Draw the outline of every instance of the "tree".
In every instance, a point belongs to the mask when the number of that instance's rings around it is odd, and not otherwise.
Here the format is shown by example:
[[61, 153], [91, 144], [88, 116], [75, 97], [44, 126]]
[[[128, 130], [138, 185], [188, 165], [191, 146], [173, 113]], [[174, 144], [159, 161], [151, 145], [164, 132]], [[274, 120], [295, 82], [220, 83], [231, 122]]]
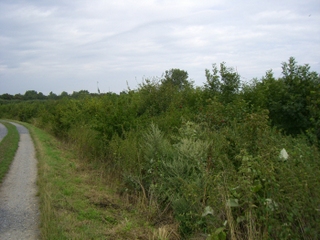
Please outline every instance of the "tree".
[[60, 95], [60, 99], [61, 98], [69, 97], [69, 94], [67, 92], [63, 91]]
[[318, 73], [310, 70], [310, 66], [307, 64], [302, 66], [297, 64], [296, 59], [290, 56], [288, 63], [284, 62], [282, 64], [282, 73], [283, 77], [279, 80], [284, 83], [284, 88], [281, 107], [282, 126], [288, 133], [295, 134], [306, 131], [308, 129], [312, 126], [310, 113], [310, 100], [313, 96], [312, 97], [312, 92], [318, 92], [320, 82]]
[[164, 79], [162, 81], [163, 84], [170, 84], [177, 87], [179, 90], [183, 90], [186, 87], [191, 85], [191, 84], [188, 80], [188, 74], [186, 71], [178, 69], [169, 69], [171, 70], [167, 70], [165, 73]]
[[260, 108], [269, 110], [269, 116], [273, 125], [286, 131], [286, 133], [295, 135], [310, 129], [314, 132], [318, 132], [319, 126], [319, 114], [317, 113], [319, 108], [319, 101], [316, 99], [319, 97], [320, 81], [319, 74], [310, 70], [310, 65], [298, 65], [294, 58], [290, 57], [288, 62], [282, 62], [282, 77], [275, 79], [271, 70], [267, 71], [265, 76], [259, 81], [254, 82], [252, 86], [243, 88], [243, 97], [255, 110]]
[[15, 100], [22, 100], [23, 98], [23, 94], [22, 96], [19, 92], [19, 94], [15, 94], [14, 97]]
[[47, 98], [42, 92], [39, 92], [37, 96], [37, 99], [43, 100]]
[[51, 91], [48, 96], [48, 99], [57, 99], [58, 97], [56, 94]]
[[37, 91], [33, 90], [29, 90], [25, 92], [24, 96], [24, 100], [33, 100], [37, 99], [38, 94]]
[[227, 67], [225, 62], [220, 63], [220, 70], [218, 71], [216, 64], [212, 64], [212, 73], [207, 69], [205, 70], [206, 80], [207, 78], [207, 83], [205, 83], [205, 88], [210, 94], [211, 95], [217, 96], [218, 95], [222, 102], [227, 103], [231, 102], [236, 94], [239, 92], [240, 84], [240, 75], [236, 72], [235, 72], [234, 68], [228, 67]]
[[80, 90], [79, 92], [73, 91], [72, 95], [70, 96], [73, 98], [82, 98], [86, 96], [90, 95], [89, 91], [85, 90]]
[[14, 98], [13, 95], [6, 93], [1, 95], [0, 94], [0, 99], [8, 100], [12, 100]]
[[221, 83], [220, 82], [220, 78], [218, 74], [218, 72], [219, 72], [217, 67], [216, 64], [213, 64], [212, 67], [212, 72], [211, 74], [209, 69], [205, 69], [205, 74], [207, 82], [204, 85], [206, 90], [207, 89], [210, 93], [215, 94], [220, 93], [220, 87]]
[[232, 101], [234, 96], [239, 92], [240, 84], [240, 76], [236, 71], [235, 73], [234, 68], [226, 67], [225, 63], [224, 62], [220, 64], [221, 87], [221, 92], [223, 97], [223, 101], [227, 103]]

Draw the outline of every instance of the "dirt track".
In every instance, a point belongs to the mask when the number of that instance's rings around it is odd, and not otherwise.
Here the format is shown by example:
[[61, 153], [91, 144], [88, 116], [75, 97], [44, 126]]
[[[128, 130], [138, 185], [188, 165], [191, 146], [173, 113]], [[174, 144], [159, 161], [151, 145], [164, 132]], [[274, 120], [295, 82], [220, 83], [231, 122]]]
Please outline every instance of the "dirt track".
[[39, 219], [38, 200], [36, 196], [37, 190], [36, 182], [37, 172], [37, 161], [35, 157], [35, 152], [33, 142], [27, 129], [21, 125], [13, 123], [18, 129], [20, 136], [19, 146], [9, 171], [5, 177], [0, 189], [0, 240], [6, 240], [39, 239], [39, 232], [38, 227]]

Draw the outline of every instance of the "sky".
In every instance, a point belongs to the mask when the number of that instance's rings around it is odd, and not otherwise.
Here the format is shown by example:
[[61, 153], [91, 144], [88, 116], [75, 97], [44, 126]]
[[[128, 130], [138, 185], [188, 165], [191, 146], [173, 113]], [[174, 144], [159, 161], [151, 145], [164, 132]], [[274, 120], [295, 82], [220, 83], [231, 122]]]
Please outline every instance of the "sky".
[[195, 86], [202, 86], [206, 82], [205, 69], [212, 69], [212, 64], [219, 64], [224, 61], [228, 67], [233, 67], [241, 76], [243, 82], [264, 76], [266, 71], [272, 69], [276, 78], [281, 77], [281, 64], [293, 56], [300, 65], [309, 64], [312, 71], [320, 72], [320, 0], [314, 0], [158, 0], [79, 0], [75, 1], [65, 0], [0, 0], [0, 94], [23, 94], [30, 89], [47, 95], [51, 92], [59, 94], [63, 91], [70, 93], [74, 91], [87, 90], [93, 93], [97, 92], [97, 87], [103, 92], [113, 92], [118, 93], [129, 89], [136, 89], [146, 79], [159, 79], [166, 70], [177, 68], [188, 72], [190, 80], [194, 81]]

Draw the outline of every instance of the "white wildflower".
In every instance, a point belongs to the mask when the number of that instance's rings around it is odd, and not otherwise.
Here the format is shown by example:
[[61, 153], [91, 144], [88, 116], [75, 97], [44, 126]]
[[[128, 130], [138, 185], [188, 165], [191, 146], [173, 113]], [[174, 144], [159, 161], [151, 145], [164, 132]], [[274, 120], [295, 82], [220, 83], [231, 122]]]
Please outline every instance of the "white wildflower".
[[213, 211], [212, 207], [208, 206], [206, 206], [202, 215], [202, 217], [209, 215], [213, 215]]
[[280, 152], [280, 153], [279, 157], [281, 161], [286, 161], [287, 160], [289, 156], [286, 150], [285, 149], [284, 147]]

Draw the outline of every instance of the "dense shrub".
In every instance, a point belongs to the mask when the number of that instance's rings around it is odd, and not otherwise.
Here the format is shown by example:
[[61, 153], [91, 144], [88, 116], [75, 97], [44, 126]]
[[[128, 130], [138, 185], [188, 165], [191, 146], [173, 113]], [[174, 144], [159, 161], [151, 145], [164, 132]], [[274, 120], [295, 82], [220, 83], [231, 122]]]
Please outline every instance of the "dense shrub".
[[[275, 79], [271, 70], [260, 80], [256, 79], [240, 86], [240, 75], [232, 68], [228, 68], [225, 63], [220, 64], [220, 70], [214, 64], [212, 71], [206, 70], [207, 83], [196, 89], [188, 78], [187, 72], [176, 69], [168, 70], [163, 79], [146, 80], [135, 90], [130, 90], [117, 94], [110, 93], [98, 95], [82, 91], [69, 95], [65, 93], [60, 96], [53, 95], [45, 101], [36, 100], [30, 101], [10, 100], [10, 95], [0, 102], [0, 117], [31, 122], [76, 147], [81, 157], [90, 161], [103, 162], [106, 169], [113, 177], [121, 182], [120, 191], [141, 196], [148, 205], [157, 204], [159, 213], [154, 214], [155, 222], [162, 222], [158, 219], [165, 214], [172, 214], [179, 223], [181, 235], [185, 238], [192, 236], [205, 236], [211, 239], [317, 239], [320, 227], [320, 160], [319, 156], [320, 122], [320, 89], [319, 74], [310, 71], [309, 65], [301, 66], [297, 65], [294, 59], [290, 58], [288, 63], [283, 63], [283, 76]], [[280, 157], [280, 151], [288, 153], [288, 157]]]

